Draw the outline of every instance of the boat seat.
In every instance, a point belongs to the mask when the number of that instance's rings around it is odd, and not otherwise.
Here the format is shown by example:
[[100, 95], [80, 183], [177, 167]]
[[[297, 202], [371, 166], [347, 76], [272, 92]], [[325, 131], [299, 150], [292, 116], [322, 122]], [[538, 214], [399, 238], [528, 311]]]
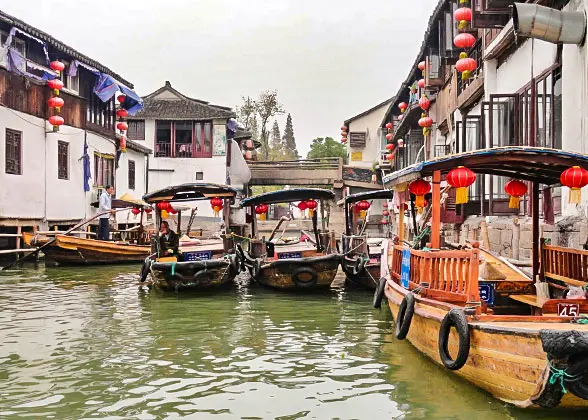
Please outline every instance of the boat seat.
[[588, 283], [586, 282], [567, 277], [547, 272], [545, 272], [544, 275], [546, 279], [549, 279], [559, 281], [565, 284], [570, 286], [583, 287], [587, 285], [588, 285]]

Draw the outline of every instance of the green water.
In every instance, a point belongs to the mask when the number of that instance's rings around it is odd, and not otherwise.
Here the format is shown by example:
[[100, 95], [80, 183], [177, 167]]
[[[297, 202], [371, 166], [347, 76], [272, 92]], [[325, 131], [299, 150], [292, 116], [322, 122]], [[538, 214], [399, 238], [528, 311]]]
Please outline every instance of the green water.
[[525, 412], [511, 408], [433, 364], [406, 343], [393, 338], [389, 309], [371, 310], [371, 293], [338, 288], [320, 295], [296, 296], [243, 285], [233, 290], [204, 295], [164, 295], [139, 288], [136, 267], [85, 268], [81, 269], [32, 267], [0, 273], [0, 419], [24, 418], [89, 419], [276, 419], [369, 419], [414, 418], [433, 419], [586, 418], [588, 414], [545, 411]]

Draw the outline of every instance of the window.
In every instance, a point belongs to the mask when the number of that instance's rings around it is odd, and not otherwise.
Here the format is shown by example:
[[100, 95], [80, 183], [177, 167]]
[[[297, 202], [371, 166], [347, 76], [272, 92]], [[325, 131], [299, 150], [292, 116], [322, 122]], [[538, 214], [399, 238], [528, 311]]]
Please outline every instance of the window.
[[172, 157], [172, 152], [171, 148], [172, 142], [172, 121], [156, 121], [156, 138], [155, 153], [155, 157]]
[[[26, 44], [25, 40], [21, 39], [16, 36], [13, 36], [12, 41], [10, 47], [14, 49], [18, 52], [24, 57], [26, 57]], [[0, 31], [0, 43], [3, 47], [6, 42], [8, 38], [9, 34], [8, 33], [4, 31]]]
[[79, 73], [74, 76], [69, 76], [68, 74], [70, 69], [70, 65], [67, 61], [63, 61], [66, 67], [64, 71], [61, 73], [60, 78], [64, 84], [64, 88], [67, 90], [77, 94], [79, 93]]
[[58, 179], [62, 179], [66, 180], [69, 179], [69, 143], [62, 141], [58, 141]]
[[10, 129], [6, 129], [5, 143], [5, 171], [7, 174], [22, 175], [22, 132]]
[[127, 120], [128, 128], [127, 135], [128, 139], [133, 140], [145, 140], [145, 120]]
[[212, 156], [212, 122], [176, 121], [156, 121], [156, 134], [155, 157], [197, 158], [204, 158]]
[[203, 174], [203, 172], [201, 171], [197, 171], [196, 174], [196, 180], [199, 181], [204, 179]]
[[129, 160], [128, 163], [128, 187], [131, 191], [135, 189], [135, 161]]
[[175, 157], [185, 158], [189, 158], [193, 156], [192, 145], [193, 125], [191, 121], [179, 121], [174, 123], [175, 133]]
[[94, 180], [95, 186], [99, 187], [103, 187], [106, 185], [114, 185], [114, 156], [105, 154], [95, 153], [94, 156]]

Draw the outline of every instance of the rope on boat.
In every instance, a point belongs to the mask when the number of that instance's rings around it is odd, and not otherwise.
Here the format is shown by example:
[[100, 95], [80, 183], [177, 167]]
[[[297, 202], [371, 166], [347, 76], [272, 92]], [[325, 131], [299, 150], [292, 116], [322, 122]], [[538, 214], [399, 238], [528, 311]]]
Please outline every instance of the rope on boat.
[[552, 385], [559, 381], [560, 382], [562, 393], [566, 395], [567, 391], [565, 386], [565, 382], [575, 382], [583, 378], [584, 373], [576, 375], [571, 375], [566, 372], [567, 368], [565, 369], [558, 369], [552, 364], [550, 360], [548, 360], [548, 363], [551, 374], [549, 381]]

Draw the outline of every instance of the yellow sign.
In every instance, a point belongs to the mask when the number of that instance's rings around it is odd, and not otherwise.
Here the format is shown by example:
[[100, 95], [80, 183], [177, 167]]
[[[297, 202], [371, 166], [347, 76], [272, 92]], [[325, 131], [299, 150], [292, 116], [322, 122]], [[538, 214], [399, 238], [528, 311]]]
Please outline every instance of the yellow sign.
[[362, 152], [352, 152], [351, 155], [351, 161], [362, 161]]

